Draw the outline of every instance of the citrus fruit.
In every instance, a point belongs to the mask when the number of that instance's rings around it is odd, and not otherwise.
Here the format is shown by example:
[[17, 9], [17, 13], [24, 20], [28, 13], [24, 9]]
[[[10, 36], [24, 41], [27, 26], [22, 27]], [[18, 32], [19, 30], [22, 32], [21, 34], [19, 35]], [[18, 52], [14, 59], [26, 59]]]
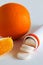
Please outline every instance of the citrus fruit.
[[14, 38], [12, 39], [16, 39], [24, 35], [24, 34], [30, 30], [31, 24], [30, 13], [29, 12], [23, 5], [15, 3], [10, 3], [3, 5], [0, 7], [0, 12], [1, 10], [0, 15], [0, 36], [7, 37], [8, 36]]
[[7, 37], [5, 38], [1, 38], [0, 41], [0, 55], [2, 55], [12, 50], [13, 46], [13, 40], [11, 38]]

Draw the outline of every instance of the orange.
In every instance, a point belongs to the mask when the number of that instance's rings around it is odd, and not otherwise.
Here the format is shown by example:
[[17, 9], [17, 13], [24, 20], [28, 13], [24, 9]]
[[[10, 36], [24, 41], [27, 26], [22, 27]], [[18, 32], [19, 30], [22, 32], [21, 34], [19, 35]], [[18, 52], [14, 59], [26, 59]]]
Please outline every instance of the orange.
[[7, 37], [8, 36], [14, 38], [12, 39], [16, 39], [22, 36], [28, 31], [30, 30], [31, 24], [30, 14], [27, 9], [23, 6], [19, 4], [15, 3], [9, 3], [7, 4], [6, 4], [0, 7], [0, 12], [1, 10], [0, 15], [0, 36]]
[[5, 38], [1, 38], [0, 41], [0, 55], [2, 55], [12, 50], [13, 46], [13, 40], [11, 38], [7, 37]]

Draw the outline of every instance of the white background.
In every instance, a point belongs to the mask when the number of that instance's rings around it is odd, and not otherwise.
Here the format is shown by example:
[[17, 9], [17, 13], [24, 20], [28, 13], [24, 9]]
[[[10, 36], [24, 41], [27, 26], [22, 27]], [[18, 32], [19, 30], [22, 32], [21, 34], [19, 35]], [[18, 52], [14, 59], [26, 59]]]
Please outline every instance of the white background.
[[[43, 0], [0, 0], [0, 6], [1, 6], [6, 3], [11, 2], [21, 3], [23, 5], [29, 10], [31, 15], [32, 25], [33, 26], [32, 31], [33, 29], [33, 28], [38, 27], [36, 26], [43, 25]], [[4, 56], [5, 57], [0, 57], [0, 65], [43, 65], [43, 43], [42, 43], [39, 48], [37, 53], [35, 54], [37, 55], [33, 55], [35, 56], [31, 58], [33, 59], [26, 61], [22, 60], [18, 60], [13, 57], [10, 55], [9, 54]], [[14, 50], [14, 52], [15, 52], [15, 51]], [[35, 27], [34, 27], [34, 26], [35, 26]]]

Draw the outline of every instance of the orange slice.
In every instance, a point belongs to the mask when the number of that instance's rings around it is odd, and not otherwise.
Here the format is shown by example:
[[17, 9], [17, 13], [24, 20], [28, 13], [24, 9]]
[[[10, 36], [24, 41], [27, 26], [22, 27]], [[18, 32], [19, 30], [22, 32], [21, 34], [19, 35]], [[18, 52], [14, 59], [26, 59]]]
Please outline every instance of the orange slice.
[[9, 37], [5, 37], [7, 38], [1, 38], [0, 41], [0, 55], [2, 55], [12, 50], [13, 46], [13, 40]]

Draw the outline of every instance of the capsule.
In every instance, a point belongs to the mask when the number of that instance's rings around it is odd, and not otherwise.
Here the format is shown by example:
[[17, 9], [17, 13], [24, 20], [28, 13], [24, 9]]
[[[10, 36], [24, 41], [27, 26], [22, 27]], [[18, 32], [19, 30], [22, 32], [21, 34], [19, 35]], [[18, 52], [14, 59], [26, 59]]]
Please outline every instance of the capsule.
[[[22, 46], [20, 48], [20, 52], [18, 52], [17, 57], [20, 59], [24, 59], [24, 60], [28, 58], [29, 60], [29, 58], [33, 53], [39, 46], [40, 44], [43, 40], [43, 35], [42, 37], [43, 33], [43, 26], [42, 26], [34, 32], [30, 34], [27, 34], [24, 38]], [[21, 52], [22, 50], [22, 54]]]

